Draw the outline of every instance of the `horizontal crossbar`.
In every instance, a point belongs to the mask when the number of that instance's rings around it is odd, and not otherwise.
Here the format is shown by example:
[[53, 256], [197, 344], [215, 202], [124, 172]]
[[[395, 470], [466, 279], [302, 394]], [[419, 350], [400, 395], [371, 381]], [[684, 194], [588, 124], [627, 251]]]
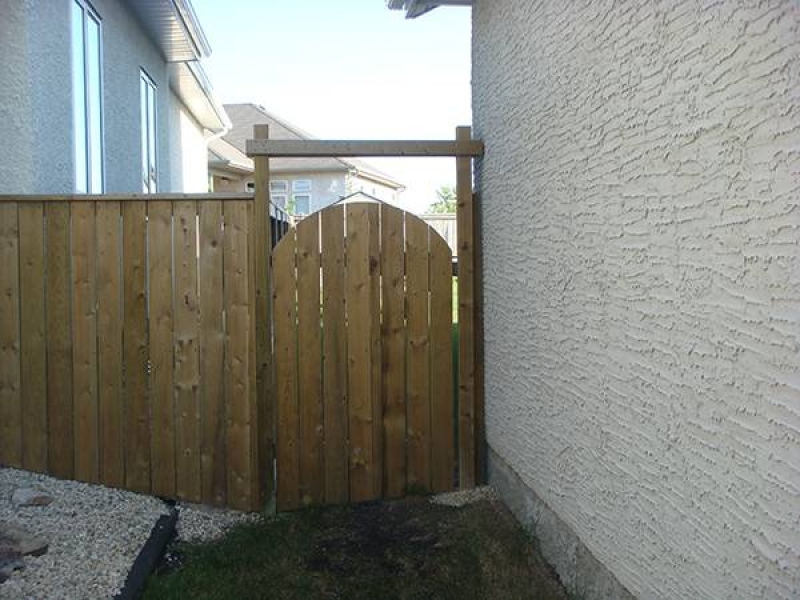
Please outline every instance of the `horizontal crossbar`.
[[246, 151], [248, 156], [260, 156], [290, 158], [353, 157], [478, 157], [484, 154], [484, 144], [478, 140], [456, 141], [439, 140], [419, 141], [399, 141], [319, 140], [289, 140], [251, 139], [246, 141]]

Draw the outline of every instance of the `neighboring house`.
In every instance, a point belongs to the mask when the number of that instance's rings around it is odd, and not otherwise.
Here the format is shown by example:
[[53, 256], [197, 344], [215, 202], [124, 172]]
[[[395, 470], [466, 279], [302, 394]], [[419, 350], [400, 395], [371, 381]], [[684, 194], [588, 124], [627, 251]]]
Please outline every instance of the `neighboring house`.
[[[354, 192], [362, 191], [383, 201], [396, 204], [403, 185], [390, 176], [360, 160], [332, 158], [298, 159], [277, 158], [270, 161], [270, 185], [272, 202], [281, 208], [287, 208], [293, 213], [302, 215], [319, 210]], [[257, 124], [269, 124], [271, 138], [281, 140], [314, 139], [309, 134], [267, 112], [263, 107], [250, 103], [224, 105], [232, 121], [232, 129], [223, 138], [215, 140], [209, 145], [209, 170], [215, 191], [251, 191], [253, 184], [253, 162], [244, 154], [246, 140], [253, 137], [253, 127]]]
[[[582, 598], [749, 598], [800, 599], [800, 12], [796, 1], [549, 2], [522, 0], [474, 0], [472, 10], [474, 134], [487, 148], [476, 173], [483, 235], [485, 392], [490, 479], [522, 521], [534, 529], [541, 547], [571, 593]], [[396, 2], [423, 11], [427, 2]]]
[[204, 192], [208, 190], [206, 139], [225, 132], [229, 122], [220, 104], [216, 103], [199, 61], [211, 51], [188, 0], [0, 0], [0, 40], [4, 57], [0, 69], [0, 134], [5, 150], [0, 161], [0, 193], [33, 193]]

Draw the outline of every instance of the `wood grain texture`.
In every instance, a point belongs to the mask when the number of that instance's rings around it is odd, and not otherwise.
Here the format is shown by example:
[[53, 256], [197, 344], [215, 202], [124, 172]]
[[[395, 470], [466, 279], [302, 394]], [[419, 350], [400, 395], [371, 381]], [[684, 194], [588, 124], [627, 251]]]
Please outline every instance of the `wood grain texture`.
[[229, 506], [249, 510], [253, 507], [251, 480], [255, 467], [251, 444], [255, 425], [250, 422], [251, 387], [250, 352], [250, 322], [248, 286], [248, 256], [247, 221], [248, 211], [246, 202], [225, 204], [224, 209], [225, 230], [224, 241], [224, 304], [227, 320], [227, 330], [225, 354], [226, 366], [225, 394], [227, 417], [227, 481]]
[[149, 395], [151, 417], [152, 487], [155, 494], [173, 498], [176, 494], [175, 404], [173, 376], [174, 367], [173, 334], [174, 321], [173, 312], [173, 203], [168, 201], [154, 201], [148, 203], [148, 227], [149, 325], [149, 358], [150, 362]]
[[[254, 157], [254, 201], [252, 209], [255, 215], [253, 234], [250, 238], [252, 259], [254, 266], [254, 288], [251, 292], [254, 296], [255, 338], [256, 406], [258, 413], [258, 438], [259, 472], [262, 479], [260, 487], [261, 503], [272, 499], [275, 492], [274, 485], [275, 419], [272, 380], [273, 362], [272, 347], [271, 282], [271, 253], [272, 249], [269, 188], [270, 172], [269, 157]], [[269, 139], [269, 125], [256, 124], [253, 133], [255, 139]]]
[[431, 412], [431, 488], [435, 493], [453, 490], [456, 471], [455, 455], [453, 373], [452, 332], [452, 252], [444, 240], [432, 228], [429, 232], [430, 308], [430, 336], [431, 378], [430, 392]]
[[0, 289], [0, 463], [17, 468], [22, 467], [22, 419], [20, 357], [19, 255], [19, 235], [18, 208], [15, 202], [0, 205]]
[[[459, 273], [458, 290], [459, 340], [458, 390], [459, 414], [459, 482], [461, 489], [474, 487], [476, 479], [475, 397], [475, 328], [474, 281], [475, 267], [474, 244], [474, 214], [473, 207], [471, 158], [456, 158], [456, 186], [458, 254]], [[465, 141], [471, 138], [471, 127], [458, 127], [456, 133], [457, 140]]]
[[22, 426], [22, 464], [25, 469], [42, 472], [47, 468], [47, 448], [46, 343], [45, 290], [43, 274], [45, 267], [44, 234], [44, 213], [42, 203], [26, 203], [19, 206], [20, 300]]
[[225, 337], [223, 317], [223, 224], [222, 203], [215, 201], [199, 203], [200, 221], [200, 255], [199, 260], [200, 320], [201, 402], [201, 494], [203, 502], [220, 506], [225, 505], [227, 493], [227, 480], [225, 466], [226, 438], [224, 392], [224, 343]]
[[418, 218], [408, 216], [406, 220], [407, 321], [407, 388], [408, 484], [430, 490], [431, 457], [430, 400], [430, 358], [428, 282], [429, 278], [428, 239], [429, 227]]
[[122, 235], [119, 203], [110, 202], [96, 205], [97, 243], [96, 283], [97, 287], [98, 385], [99, 452], [99, 471], [101, 483], [119, 488], [124, 485], [124, 428], [122, 382], [123, 369], [122, 360], [122, 310], [121, 249]]
[[88, 202], [74, 202], [72, 206], [72, 277], [73, 287], [72, 310], [73, 382], [75, 461], [75, 477], [81, 481], [99, 482], [99, 420], [97, 378], [97, 331], [96, 308], [96, 283], [95, 262], [96, 258], [95, 205]]
[[404, 212], [388, 205], [381, 205], [381, 234], [382, 312], [382, 391], [384, 443], [384, 494], [390, 497], [400, 497], [405, 493], [407, 472], [406, 465], [406, 376], [405, 321], [405, 257]]
[[347, 379], [345, 301], [344, 206], [336, 205], [327, 208], [320, 213], [323, 284], [322, 294], [323, 338], [323, 371], [325, 498], [327, 503], [345, 503], [348, 498], [347, 424]]
[[369, 332], [370, 336], [371, 371], [370, 376], [371, 387], [370, 394], [372, 402], [372, 413], [371, 417], [373, 444], [373, 470], [372, 477], [373, 493], [375, 497], [380, 497], [383, 489], [383, 471], [384, 467], [383, 452], [384, 439], [383, 422], [382, 390], [381, 301], [380, 248], [380, 205], [376, 203], [368, 203], [366, 207], [369, 224], [369, 267], [370, 309], [369, 313], [371, 320]]
[[273, 296], [275, 352], [275, 386], [277, 414], [277, 459], [278, 463], [276, 496], [278, 510], [292, 510], [300, 505], [299, 483], [300, 479], [299, 416], [297, 393], [297, 340], [296, 317], [296, 243], [295, 230], [291, 229], [273, 251]]
[[348, 204], [346, 210], [347, 232], [346, 244], [347, 260], [346, 289], [348, 368], [348, 414], [350, 447], [349, 468], [350, 500], [356, 502], [370, 500], [378, 496], [375, 483], [372, 381], [372, 319], [370, 313], [372, 309], [370, 266], [370, 217], [366, 204]]
[[148, 331], [146, 313], [146, 213], [147, 206], [145, 202], [126, 202], [122, 204], [123, 224], [123, 303], [124, 309], [123, 342], [125, 438], [125, 486], [131, 490], [146, 493], [151, 489], [150, 469], [151, 465], [150, 438], [150, 410], [148, 388]]
[[297, 227], [297, 251], [298, 345], [299, 349], [298, 366], [298, 393], [300, 421], [299, 439], [300, 449], [300, 500], [303, 505], [318, 504], [324, 500], [324, 481], [323, 421], [320, 293], [319, 213], [315, 213], [304, 219]]
[[197, 278], [197, 207], [195, 201], [173, 203], [173, 238], [175, 258], [175, 284], [173, 301], [174, 311], [174, 333], [173, 337], [174, 367], [176, 470], [176, 496], [197, 502], [201, 499], [200, 450], [200, 412], [198, 404], [198, 396], [200, 380], [199, 365], [199, 334]]
[[48, 471], [57, 477], [72, 478], [74, 473], [74, 460], [72, 328], [71, 297], [72, 291], [70, 239], [70, 205], [65, 202], [47, 204], [45, 211], [47, 223], [46, 244], [46, 271], [45, 276], [47, 345], [46, 349], [47, 369], [48, 454]]

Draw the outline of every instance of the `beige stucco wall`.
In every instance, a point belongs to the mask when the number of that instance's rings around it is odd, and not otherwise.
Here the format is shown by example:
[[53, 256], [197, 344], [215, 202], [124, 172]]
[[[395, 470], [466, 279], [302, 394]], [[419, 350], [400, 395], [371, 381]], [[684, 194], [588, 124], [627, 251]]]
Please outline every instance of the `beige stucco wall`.
[[642, 598], [800, 598], [800, 11], [795, 1], [741, 2], [552, 3], [523, 0], [476, 0], [473, 10], [474, 110], [476, 134], [485, 141], [486, 155], [479, 172], [484, 238], [487, 435], [489, 443], [631, 592]]

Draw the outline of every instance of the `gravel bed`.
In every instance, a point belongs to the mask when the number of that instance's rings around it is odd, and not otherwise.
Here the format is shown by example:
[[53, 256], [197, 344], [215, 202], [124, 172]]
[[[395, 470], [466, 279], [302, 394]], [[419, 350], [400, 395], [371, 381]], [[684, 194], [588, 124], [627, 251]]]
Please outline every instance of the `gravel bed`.
[[[117, 594], [124, 582], [128, 572], [159, 516], [169, 512], [164, 503], [156, 498], [100, 486], [53, 478], [16, 469], [0, 468], [0, 520], [22, 527], [31, 534], [49, 540], [49, 551], [41, 557], [24, 557], [25, 569], [14, 573], [10, 579], [0, 585], [0, 598], [70, 599], [109, 598]], [[54, 501], [47, 506], [15, 507], [10, 500], [13, 491], [20, 487], [33, 487], [53, 497]]]
[[237, 524], [255, 522], [261, 518], [260, 513], [249, 513], [228, 509], [208, 507], [208, 506], [186, 503], [179, 503], [177, 506], [179, 513], [177, 525], [177, 539], [186, 542], [204, 542], [218, 539]]
[[461, 507], [465, 505], [483, 500], [497, 500], [498, 496], [495, 490], [489, 486], [481, 486], [476, 488], [443, 493], [432, 496], [430, 500], [432, 503], [455, 507]]

